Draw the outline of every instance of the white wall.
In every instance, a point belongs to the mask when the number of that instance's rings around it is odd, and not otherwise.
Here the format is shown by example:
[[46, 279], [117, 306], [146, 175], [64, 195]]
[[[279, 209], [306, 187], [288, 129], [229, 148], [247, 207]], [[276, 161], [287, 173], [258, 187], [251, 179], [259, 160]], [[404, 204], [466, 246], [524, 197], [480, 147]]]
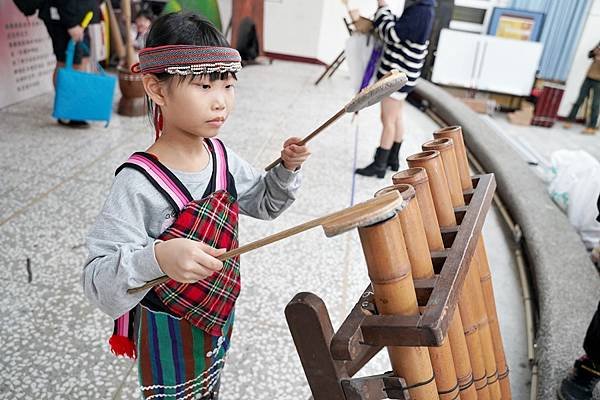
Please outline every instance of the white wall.
[[588, 16], [588, 18], [575, 54], [573, 63], [567, 79], [567, 84], [559, 110], [558, 114], [561, 116], [567, 116], [578, 95], [581, 84], [584, 79], [591, 61], [587, 56], [588, 52], [600, 42], [600, 0], [594, 0]]
[[265, 51], [303, 57], [314, 58], [318, 56], [320, 33], [324, 1], [334, 1], [332, 0], [265, 0], [264, 21], [264, 43]]
[[[265, 51], [270, 52], [316, 59], [328, 64], [332, 62], [344, 48], [348, 36], [348, 32], [343, 21], [344, 16], [348, 18], [347, 9], [341, 0], [265, 0], [264, 31], [264, 43]], [[376, 0], [349, 0], [349, 8], [359, 8], [363, 16], [371, 18], [377, 7]], [[390, 7], [399, 14], [403, 8], [404, 0], [389, 0]]]

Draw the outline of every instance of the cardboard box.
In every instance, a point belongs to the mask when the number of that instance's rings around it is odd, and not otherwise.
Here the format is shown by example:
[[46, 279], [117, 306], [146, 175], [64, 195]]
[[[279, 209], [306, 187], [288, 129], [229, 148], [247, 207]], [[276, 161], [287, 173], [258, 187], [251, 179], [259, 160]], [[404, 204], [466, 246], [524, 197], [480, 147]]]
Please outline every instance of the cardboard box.
[[460, 100], [468, 106], [474, 111], [478, 113], [487, 114], [493, 114], [496, 107], [496, 103], [494, 100], [473, 98], [461, 98]]

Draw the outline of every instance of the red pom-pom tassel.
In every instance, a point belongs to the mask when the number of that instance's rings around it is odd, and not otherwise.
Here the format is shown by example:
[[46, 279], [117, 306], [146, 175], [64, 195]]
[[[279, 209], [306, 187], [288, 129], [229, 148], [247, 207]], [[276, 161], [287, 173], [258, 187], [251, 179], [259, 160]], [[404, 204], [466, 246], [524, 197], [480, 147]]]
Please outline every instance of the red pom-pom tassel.
[[112, 353], [118, 356], [122, 356], [134, 359], [136, 358], [136, 350], [134, 342], [125, 336], [120, 336], [114, 335], [109, 339], [109, 343]]

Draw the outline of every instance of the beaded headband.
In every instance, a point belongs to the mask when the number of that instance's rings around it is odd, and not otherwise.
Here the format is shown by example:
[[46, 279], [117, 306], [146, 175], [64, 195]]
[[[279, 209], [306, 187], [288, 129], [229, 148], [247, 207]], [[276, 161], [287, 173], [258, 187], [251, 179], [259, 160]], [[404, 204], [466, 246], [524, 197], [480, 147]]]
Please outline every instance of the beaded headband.
[[199, 46], [189, 45], [167, 45], [164, 46], [145, 48], [139, 51], [139, 63], [135, 64], [131, 67], [132, 72], [145, 74], [166, 72], [170, 74], [186, 75], [193, 74], [209, 74], [215, 72], [238, 72], [242, 69], [240, 53], [233, 48], [225, 47]]

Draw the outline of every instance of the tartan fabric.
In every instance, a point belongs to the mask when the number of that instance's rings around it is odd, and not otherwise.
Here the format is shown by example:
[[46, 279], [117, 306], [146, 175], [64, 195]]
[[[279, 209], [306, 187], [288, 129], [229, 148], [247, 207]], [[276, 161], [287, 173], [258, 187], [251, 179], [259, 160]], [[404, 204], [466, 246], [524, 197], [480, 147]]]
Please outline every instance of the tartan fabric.
[[[154, 288], [155, 292], [170, 312], [177, 316], [184, 318], [197, 327], [212, 335], [220, 335], [233, 310], [241, 285], [239, 266], [239, 256], [224, 261], [222, 270], [213, 274], [208, 278], [192, 284], [181, 283], [171, 280]], [[224, 248], [230, 250], [238, 247], [237, 237], [238, 205], [234, 197], [222, 189], [201, 200], [191, 202], [183, 208], [175, 222], [160, 235], [159, 240], [167, 240], [175, 238], [184, 238], [203, 242], [215, 248]]]
[[138, 374], [142, 397], [147, 400], [162, 399], [211, 399], [216, 393], [230, 342], [234, 317], [233, 313], [224, 328], [222, 336], [213, 336], [191, 325], [189, 321], [161, 312], [155, 312], [141, 305], [139, 311], [140, 315], [137, 334]]

